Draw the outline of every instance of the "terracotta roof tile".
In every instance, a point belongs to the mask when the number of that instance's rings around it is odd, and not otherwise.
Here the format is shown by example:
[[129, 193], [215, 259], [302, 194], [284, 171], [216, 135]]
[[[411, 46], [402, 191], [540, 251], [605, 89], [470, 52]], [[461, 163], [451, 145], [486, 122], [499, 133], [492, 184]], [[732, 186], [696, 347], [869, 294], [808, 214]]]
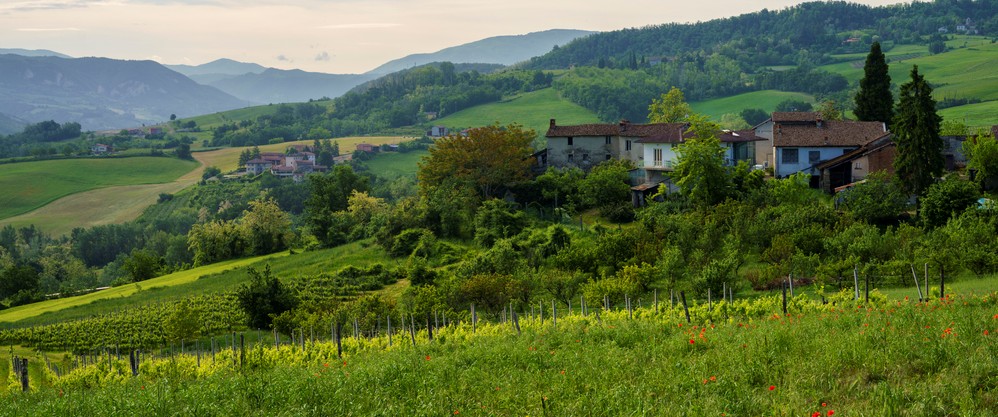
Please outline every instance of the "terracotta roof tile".
[[820, 119], [820, 113], [816, 112], [772, 112], [772, 119], [774, 123], [799, 122], [813, 122]]
[[817, 124], [788, 124], [774, 123], [773, 134], [773, 147], [845, 147], [860, 146], [880, 137], [887, 133], [882, 122], [838, 121], [823, 121], [820, 128]]

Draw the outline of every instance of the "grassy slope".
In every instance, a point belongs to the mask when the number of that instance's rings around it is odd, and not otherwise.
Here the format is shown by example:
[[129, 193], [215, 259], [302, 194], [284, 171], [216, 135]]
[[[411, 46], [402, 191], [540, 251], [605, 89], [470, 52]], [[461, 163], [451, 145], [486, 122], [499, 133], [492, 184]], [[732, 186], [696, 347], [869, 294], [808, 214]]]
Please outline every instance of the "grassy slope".
[[725, 114], [730, 113], [736, 114], [745, 109], [752, 108], [762, 109], [767, 112], [772, 112], [780, 102], [790, 99], [814, 103], [814, 97], [804, 93], [779, 91], [775, 90], [763, 90], [721, 98], [689, 103], [694, 111], [710, 116], [715, 121]]
[[380, 246], [372, 245], [368, 242], [357, 242], [335, 248], [291, 255], [285, 252], [264, 256], [227, 261], [175, 273], [134, 284], [122, 286], [85, 295], [45, 301], [0, 311], [0, 322], [16, 322], [20, 325], [37, 324], [76, 319], [109, 312], [153, 302], [161, 302], [183, 298], [192, 295], [234, 290], [245, 281], [246, 275], [243, 268], [251, 266], [261, 269], [269, 264], [276, 276], [283, 277], [335, 271], [347, 265], [365, 266], [373, 263], [390, 261]]
[[5, 190], [0, 196], [0, 218], [7, 218], [30, 211], [64, 196], [107, 186], [163, 183], [172, 181], [196, 168], [197, 163], [169, 158], [138, 157], [132, 158], [54, 160], [0, 165], [0, 190]]
[[[182, 119], [185, 122], [191, 120], [195, 121], [200, 128], [207, 129], [229, 123], [238, 122], [242, 120], [254, 120], [261, 116], [271, 115], [275, 114], [279, 106], [272, 104], [251, 107], [204, 115]], [[332, 101], [325, 101], [316, 103], [328, 107], [332, 106]]]
[[406, 176], [415, 177], [418, 168], [418, 164], [423, 157], [428, 155], [428, 151], [416, 151], [405, 153], [383, 153], [365, 162], [371, 172], [382, 178], [389, 179], [393, 179], [402, 176]]
[[475, 127], [491, 124], [497, 122], [503, 125], [515, 122], [520, 124], [527, 128], [534, 129], [538, 136], [543, 136], [549, 127], [549, 119], [556, 118], [559, 125], [594, 123], [599, 121], [595, 114], [580, 106], [560, 97], [553, 87], [540, 90], [523, 94], [499, 103], [487, 104], [463, 110], [432, 122], [435, 125], [442, 125], [452, 129]]

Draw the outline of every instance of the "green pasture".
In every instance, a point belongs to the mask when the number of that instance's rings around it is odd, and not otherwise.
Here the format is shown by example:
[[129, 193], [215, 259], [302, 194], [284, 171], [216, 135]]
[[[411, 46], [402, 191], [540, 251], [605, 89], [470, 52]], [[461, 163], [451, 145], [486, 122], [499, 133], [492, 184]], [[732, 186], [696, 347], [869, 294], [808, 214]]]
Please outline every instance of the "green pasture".
[[499, 102], [472, 107], [431, 122], [434, 125], [442, 125], [452, 129], [459, 129], [484, 126], [498, 122], [502, 125], [517, 123], [535, 131], [539, 137], [543, 137], [549, 126], [550, 119], [555, 118], [559, 125], [566, 125], [590, 123], [599, 123], [598, 118], [594, 113], [566, 99], [562, 98], [553, 87], [540, 90], [516, 96]]
[[379, 262], [387, 263], [391, 261], [381, 248], [370, 241], [361, 241], [334, 248], [290, 255], [286, 252], [263, 256], [226, 261], [171, 274], [133, 284], [126, 285], [79, 296], [50, 300], [0, 311], [0, 323], [14, 323], [19, 326], [51, 323], [82, 318], [138, 306], [148, 303], [176, 300], [194, 295], [236, 290], [246, 279], [245, 268], [252, 267], [262, 270], [268, 264], [276, 276], [285, 277], [326, 272], [334, 272], [347, 265], [362, 267]]
[[[195, 121], [200, 128], [206, 129], [215, 127], [229, 123], [237, 123], [244, 120], [255, 120], [261, 116], [266, 116], [275, 114], [279, 106], [278, 104], [270, 104], [266, 105], [255, 106], [232, 110], [204, 115], [180, 119], [185, 122], [191, 120]], [[332, 101], [316, 102], [327, 107], [332, 107]]]
[[998, 100], [946, 108], [937, 112], [946, 120], [954, 120], [962, 122], [968, 126], [972, 127], [985, 128], [998, 124]]
[[428, 155], [430, 152], [421, 150], [404, 153], [386, 152], [380, 153], [371, 159], [364, 162], [370, 170], [370, 172], [382, 178], [391, 179], [404, 176], [415, 177], [418, 168], [418, 164], [424, 156]]
[[31, 211], [62, 197], [90, 190], [112, 186], [167, 183], [173, 181], [196, 168], [198, 164], [193, 161], [186, 161], [173, 158], [151, 157], [135, 157], [133, 158], [103, 158], [39, 161], [0, 165], [0, 190], [5, 190], [0, 195], [0, 219], [7, 218]]
[[745, 109], [755, 108], [764, 110], [768, 113], [773, 111], [780, 102], [787, 100], [797, 100], [815, 104], [814, 97], [805, 93], [789, 92], [774, 90], [763, 90], [726, 97], [690, 103], [694, 111], [710, 116], [714, 121], [719, 120], [722, 115], [730, 113], [737, 114]]

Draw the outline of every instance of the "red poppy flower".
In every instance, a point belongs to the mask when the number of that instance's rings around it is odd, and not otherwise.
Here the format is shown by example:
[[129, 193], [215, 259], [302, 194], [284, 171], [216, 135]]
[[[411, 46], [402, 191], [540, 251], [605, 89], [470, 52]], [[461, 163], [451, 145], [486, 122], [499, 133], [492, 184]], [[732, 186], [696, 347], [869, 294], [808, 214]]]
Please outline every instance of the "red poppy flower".
[[426, 355], [425, 358], [425, 360], [429, 361], [431, 360], [431, 356], [430, 355]]
[[690, 339], [689, 342], [690, 345], [695, 344], [695, 340], [694, 339]]
[[834, 415], [834, 410], [829, 410], [827, 414], [827, 416], [831, 416]]
[[775, 390], [776, 387], [774, 385], [770, 385], [772, 386], [769, 386], [769, 390], [771, 391]]

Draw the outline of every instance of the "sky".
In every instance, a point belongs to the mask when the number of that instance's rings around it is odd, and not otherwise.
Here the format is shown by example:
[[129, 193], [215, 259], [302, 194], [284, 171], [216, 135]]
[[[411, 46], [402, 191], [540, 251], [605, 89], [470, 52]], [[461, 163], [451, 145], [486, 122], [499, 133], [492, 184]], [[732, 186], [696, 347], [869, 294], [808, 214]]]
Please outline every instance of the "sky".
[[[557, 28], [604, 31], [674, 22], [694, 22], [758, 11], [765, 8], [775, 11], [800, 2], [781, 0], [614, 0], [282, 0], [0, 0], [0, 48], [48, 49], [75, 57], [96, 56], [123, 59], [151, 59], [161, 63], [199, 65], [222, 57], [270, 67], [332, 73], [363, 73], [391, 60], [411, 54], [430, 52], [494, 36], [523, 34]], [[900, 0], [860, 0], [856, 2], [873, 5], [894, 4]]]

